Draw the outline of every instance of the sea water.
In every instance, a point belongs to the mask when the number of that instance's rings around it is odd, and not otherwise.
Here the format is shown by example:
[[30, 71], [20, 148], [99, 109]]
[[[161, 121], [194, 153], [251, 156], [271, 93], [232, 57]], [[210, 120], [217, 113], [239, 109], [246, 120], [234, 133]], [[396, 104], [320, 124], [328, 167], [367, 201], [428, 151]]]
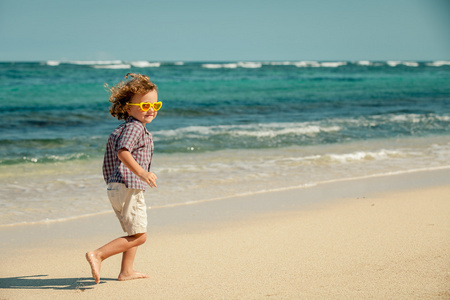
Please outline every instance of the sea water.
[[146, 126], [153, 135], [155, 147], [152, 170], [158, 177], [158, 189], [150, 189], [145, 193], [148, 206], [155, 208], [183, 205], [248, 194], [299, 187], [305, 188], [325, 182], [450, 167], [450, 61], [425, 62], [399, 61], [373, 62], [366, 61], [344, 62], [291, 61], [281, 62], [204, 62], [96, 61], [48, 61], [23, 63], [9, 62], [0, 63], [0, 225], [22, 224], [62, 220], [111, 211], [102, 174], [102, 161], [107, 137], [121, 123], [109, 115], [108, 92], [104, 85], [114, 86], [129, 72], [147, 74], [157, 86], [163, 106], [155, 120]]

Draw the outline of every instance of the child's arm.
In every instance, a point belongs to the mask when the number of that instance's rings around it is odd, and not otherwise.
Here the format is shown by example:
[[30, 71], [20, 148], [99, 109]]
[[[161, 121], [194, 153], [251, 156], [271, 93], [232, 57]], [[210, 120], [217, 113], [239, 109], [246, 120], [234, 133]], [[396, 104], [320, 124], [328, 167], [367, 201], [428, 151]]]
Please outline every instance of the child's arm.
[[145, 171], [136, 161], [132, 156], [130, 152], [127, 149], [123, 148], [118, 151], [118, 157], [127, 168], [128, 168], [135, 174], [143, 181], [147, 183], [151, 188], [156, 187], [157, 187], [156, 182], [157, 177], [154, 173]]

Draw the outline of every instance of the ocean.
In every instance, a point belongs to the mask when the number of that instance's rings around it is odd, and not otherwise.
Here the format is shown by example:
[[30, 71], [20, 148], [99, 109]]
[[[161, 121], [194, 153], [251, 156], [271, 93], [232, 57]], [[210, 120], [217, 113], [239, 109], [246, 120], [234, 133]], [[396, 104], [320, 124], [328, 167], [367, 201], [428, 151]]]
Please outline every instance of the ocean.
[[446, 61], [366, 61], [206, 62], [90, 61], [49, 61], [45, 62], [0, 62], [0, 227], [58, 221], [111, 212], [101, 168], [107, 137], [121, 123], [109, 115], [108, 93], [105, 84], [114, 85], [130, 72], [147, 74], [159, 89], [159, 99], [164, 103], [156, 119], [146, 126], [153, 135], [155, 147], [152, 170], [158, 177], [158, 189], [147, 189], [145, 195], [148, 206], [157, 209], [227, 198], [242, 195], [301, 187], [306, 188], [327, 182], [436, 169], [450, 168], [450, 62]]

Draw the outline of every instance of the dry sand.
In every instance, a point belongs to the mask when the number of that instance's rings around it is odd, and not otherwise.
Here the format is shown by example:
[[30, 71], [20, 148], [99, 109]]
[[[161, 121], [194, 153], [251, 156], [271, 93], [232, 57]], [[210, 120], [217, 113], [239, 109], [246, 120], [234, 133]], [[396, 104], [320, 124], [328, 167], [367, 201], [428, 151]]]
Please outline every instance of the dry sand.
[[[120, 265], [119, 255], [104, 261], [101, 272], [102, 280], [97, 286], [91, 277], [84, 253], [105, 243], [119, 235], [119, 225], [112, 214], [60, 223], [0, 228], [1, 248], [0, 299], [264, 299], [450, 299], [450, 184], [441, 184], [448, 179], [449, 170], [438, 172], [430, 172], [327, 184], [307, 189], [296, 189], [167, 209], [151, 209], [148, 241], [138, 251], [135, 263], [136, 270], [150, 274], [152, 278], [125, 282], [116, 281]], [[315, 201], [323, 198], [327, 201]]]

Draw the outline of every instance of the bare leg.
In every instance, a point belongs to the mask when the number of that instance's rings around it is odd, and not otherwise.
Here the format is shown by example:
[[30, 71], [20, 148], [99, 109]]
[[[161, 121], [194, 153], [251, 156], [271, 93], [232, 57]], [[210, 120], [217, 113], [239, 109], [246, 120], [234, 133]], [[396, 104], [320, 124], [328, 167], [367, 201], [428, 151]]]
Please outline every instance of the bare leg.
[[86, 254], [86, 258], [89, 263], [91, 267], [92, 275], [97, 284], [100, 280], [100, 274], [101, 262], [107, 258], [113, 255], [120, 253], [125, 252], [132, 248], [136, 248], [131, 258], [132, 258], [134, 262], [134, 257], [138, 246], [143, 244], [146, 240], [146, 233], [142, 233], [134, 235], [123, 237], [118, 238], [112, 241], [107, 244], [96, 250], [87, 252]]
[[123, 253], [121, 271], [117, 280], [122, 281], [136, 279], [145, 278], [149, 278], [149, 276], [147, 275], [133, 270], [133, 266], [134, 260], [137, 250], [138, 247], [133, 247]]

